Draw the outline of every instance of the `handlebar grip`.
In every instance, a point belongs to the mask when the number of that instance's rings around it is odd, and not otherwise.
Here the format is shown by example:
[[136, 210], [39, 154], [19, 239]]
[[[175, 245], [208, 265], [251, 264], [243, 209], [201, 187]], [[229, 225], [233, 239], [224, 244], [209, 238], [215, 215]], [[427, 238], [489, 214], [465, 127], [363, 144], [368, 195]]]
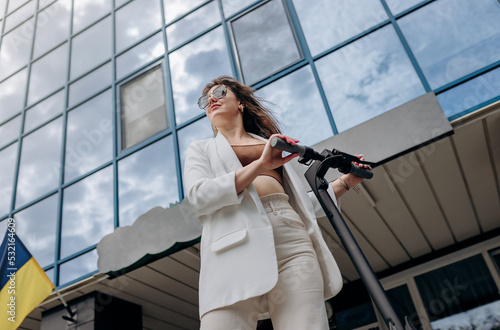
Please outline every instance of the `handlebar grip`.
[[356, 176], [361, 177], [367, 179], [371, 179], [373, 176], [373, 172], [370, 170], [366, 170], [368, 169], [361, 168], [353, 164], [351, 164], [351, 167], [348, 173], [350, 173]]
[[[273, 137], [270, 143], [272, 147], [289, 152], [293, 154], [298, 154], [302, 157], [307, 157], [308, 159], [323, 160], [324, 156], [316, 152], [311, 148], [305, 146], [299, 145], [292, 145], [288, 143], [284, 139], [277, 137]], [[371, 179], [373, 176], [373, 172], [369, 170], [361, 168], [351, 163], [345, 166], [339, 167], [339, 171], [346, 174], [351, 173], [354, 175], [367, 179]]]
[[288, 143], [283, 139], [278, 137], [273, 137], [271, 140], [271, 146], [275, 148], [289, 152], [293, 154], [299, 154], [300, 156], [304, 156], [307, 147], [298, 145], [292, 145]]

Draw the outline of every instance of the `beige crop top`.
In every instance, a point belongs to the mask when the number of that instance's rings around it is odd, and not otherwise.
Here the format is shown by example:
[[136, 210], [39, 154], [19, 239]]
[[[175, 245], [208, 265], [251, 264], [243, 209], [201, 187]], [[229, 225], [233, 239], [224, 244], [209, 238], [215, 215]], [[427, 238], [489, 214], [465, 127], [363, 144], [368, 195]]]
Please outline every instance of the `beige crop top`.
[[[231, 145], [238, 158], [243, 166], [245, 166], [256, 160], [261, 156], [265, 146], [265, 144], [250, 144], [248, 145]], [[282, 166], [272, 170], [268, 170], [258, 175], [265, 175], [270, 176], [274, 178], [283, 186], [282, 175]]]

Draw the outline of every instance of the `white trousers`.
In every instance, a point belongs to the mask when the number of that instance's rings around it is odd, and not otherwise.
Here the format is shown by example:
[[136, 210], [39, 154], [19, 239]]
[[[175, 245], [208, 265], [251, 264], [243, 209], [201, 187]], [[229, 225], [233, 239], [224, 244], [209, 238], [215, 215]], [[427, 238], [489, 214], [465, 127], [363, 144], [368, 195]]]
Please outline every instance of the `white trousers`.
[[265, 196], [260, 199], [272, 223], [277, 256], [279, 273], [277, 285], [270, 291], [264, 295], [252, 298], [208, 312], [201, 318], [201, 330], [255, 330], [260, 314], [267, 312], [270, 316], [275, 330], [302, 330], [306, 329], [317, 330], [325, 330], [329, 329], [325, 306], [322, 276], [317, 258], [304, 224], [300, 217], [289, 204], [287, 195], [279, 193]]

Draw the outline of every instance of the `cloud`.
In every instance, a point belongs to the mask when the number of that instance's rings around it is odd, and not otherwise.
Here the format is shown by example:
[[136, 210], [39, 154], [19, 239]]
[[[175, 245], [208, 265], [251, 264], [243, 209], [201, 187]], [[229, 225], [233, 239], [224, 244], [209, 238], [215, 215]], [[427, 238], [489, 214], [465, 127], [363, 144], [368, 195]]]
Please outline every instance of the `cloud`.
[[222, 29], [222, 27], [218, 27], [194, 41], [170, 54], [169, 58], [170, 62], [172, 86], [174, 95], [175, 110], [177, 123], [181, 123], [200, 113], [200, 109], [197, 107], [196, 102], [202, 91], [204, 85], [214, 78], [224, 74], [231, 74], [227, 49]]
[[98, 263], [98, 268], [101, 273], [108, 273], [114, 271], [118, 271], [131, 265], [148, 255], [155, 255], [164, 252], [173, 246], [175, 243], [191, 241], [201, 236], [201, 225], [198, 218], [194, 214], [188, 201], [185, 199], [182, 203], [167, 209], [160, 207], [155, 207], [139, 217], [132, 226], [118, 227], [113, 233], [102, 238], [97, 247], [97, 251], [99, 256]]
[[293, 34], [285, 16], [284, 9], [281, 3], [274, 1], [266, 4], [258, 8], [232, 23], [237, 48], [246, 84], [251, 84], [295, 61], [300, 59], [300, 55], [294, 41]]
[[65, 43], [33, 63], [30, 76], [29, 91], [28, 104], [32, 104], [65, 84], [67, 72], [67, 54], [68, 44]]
[[62, 118], [60, 117], [23, 138], [23, 142], [19, 172], [16, 197], [16, 208], [40, 196], [57, 187], [59, 176], [59, 171], [58, 166], [60, 162], [62, 127]]
[[116, 35], [116, 50], [120, 51], [154, 31], [161, 27], [161, 16], [160, 3], [157, 1], [133, 1], [117, 10], [115, 15]]
[[52, 264], [54, 260], [56, 237], [57, 214], [58, 204], [58, 194], [56, 193], [45, 199], [15, 214], [14, 218], [16, 221], [16, 233], [23, 242], [32, 255], [42, 267]]
[[[8, 119], [17, 113], [20, 112], [23, 107], [25, 88], [27, 76], [27, 69], [24, 69], [14, 75], [1, 83], [0, 84], [0, 123]], [[2, 61], [1, 56], [0, 57], [0, 61]]]
[[281, 125], [283, 134], [299, 139], [301, 144], [310, 145], [317, 143], [332, 136], [333, 134], [327, 114], [323, 104], [310, 67], [306, 66], [259, 90], [257, 94], [272, 103], [267, 105], [273, 111]]
[[197, 6], [201, 4], [205, 0], [184, 1], [186, 0], [164, 0], [165, 11], [166, 21], [167, 24], [174, 20], [176, 18], [187, 12]]
[[61, 246], [61, 257], [65, 257], [70, 255], [98, 242], [101, 237], [113, 231], [113, 197], [112, 190], [113, 180], [112, 167], [109, 166], [72, 185], [64, 190], [64, 197], [62, 221]]
[[[71, 11], [71, 1], [67, 0], [60, 0], [55, 2], [38, 13], [38, 17], [37, 17], [33, 58], [37, 58], [41, 55], [67, 39], [67, 36], [69, 28]], [[75, 16], [81, 11], [75, 10]], [[77, 1], [76, 3], [81, 3], [81, 1]], [[74, 19], [74, 24], [77, 22]], [[75, 34], [75, 28], [73, 32]], [[62, 66], [67, 66], [59, 64]]]
[[0, 51], [0, 80], [2, 80], [19, 69], [26, 65], [29, 59], [30, 50], [33, 33], [33, 18], [32, 18], [6, 34], [2, 38], [2, 43]]
[[[118, 162], [119, 210], [119, 220], [120, 226], [129, 225], [133, 223], [138, 216], [155, 206], [166, 206], [170, 203], [179, 201], [177, 177], [175, 173], [175, 166], [172, 136], [169, 136], [147, 147], [140, 150]], [[137, 201], [141, 201], [138, 205]]]
[[109, 17], [104, 19], [95, 25], [73, 38], [72, 42], [71, 63], [70, 73], [71, 79], [73, 79], [87, 72], [100, 63], [101, 63], [110, 58], [112, 50], [111, 48], [112, 42], [111, 34], [112, 26], [111, 18]]
[[309, 46], [312, 55], [316, 55], [323, 51], [340, 43], [387, 19], [387, 15], [380, 2], [367, 0], [349, 1], [315, 0], [317, 1], [295, 0], [294, 5]]
[[[0, 214], [5, 214], [9, 212], [13, 187], [13, 184], [15, 172], [15, 163], [17, 159], [17, 152], [18, 146], [17, 142], [16, 142], [0, 151], [0, 173], [3, 173], [0, 177]], [[4, 233], [0, 231], [0, 236]]]
[[192, 13], [183, 18], [179, 21], [167, 27], [166, 31], [169, 49], [175, 48], [183, 42], [207, 29], [220, 21], [220, 16], [213, 14], [219, 11], [216, 1], [209, 3]]
[[317, 61], [316, 64], [338, 131], [341, 132], [398, 106], [425, 93], [424, 89], [392, 27], [386, 26], [340, 49]]

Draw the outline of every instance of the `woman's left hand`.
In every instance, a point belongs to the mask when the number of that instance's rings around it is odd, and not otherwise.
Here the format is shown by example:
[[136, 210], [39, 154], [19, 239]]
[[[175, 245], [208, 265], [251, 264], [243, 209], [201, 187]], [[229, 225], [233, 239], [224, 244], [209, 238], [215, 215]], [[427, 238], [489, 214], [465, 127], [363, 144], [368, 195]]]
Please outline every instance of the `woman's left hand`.
[[[358, 184], [364, 180], [364, 178], [351, 174], [347, 174], [343, 177], [345, 177], [344, 181], [348, 182], [351, 184], [349, 186]], [[368, 165], [360, 163], [354, 162], [353, 163], [353, 164], [363, 169], [373, 170], [372, 169], [369, 165]], [[366, 160], [365, 159], [363, 155], [361, 154], [357, 155], [354, 155], [357, 157], [362, 161]]]
[[288, 143], [294, 145], [299, 141], [281, 134], [273, 134], [269, 139], [259, 160], [261, 167], [262, 165], [263, 172], [270, 169], [274, 169], [281, 166], [289, 161], [294, 158], [298, 156], [298, 154], [291, 154], [287, 156], [283, 157], [282, 154], [282, 150], [280, 150], [271, 146], [271, 141], [273, 137], [279, 137], [283, 139]]

